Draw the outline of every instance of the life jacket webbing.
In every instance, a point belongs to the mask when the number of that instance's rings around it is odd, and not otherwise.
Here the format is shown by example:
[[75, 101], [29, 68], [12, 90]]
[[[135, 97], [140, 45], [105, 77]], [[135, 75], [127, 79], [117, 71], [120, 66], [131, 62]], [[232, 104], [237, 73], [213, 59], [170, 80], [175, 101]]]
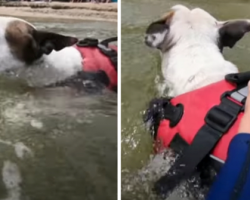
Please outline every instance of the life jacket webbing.
[[222, 136], [229, 130], [236, 120], [239, 113], [244, 110], [244, 105], [248, 90], [247, 86], [240, 89], [236, 88], [235, 90], [227, 92], [222, 95], [220, 104], [211, 108], [204, 119], [205, 123], [200, 129], [193, 140], [191, 144], [183, 150], [183, 154], [177, 159], [173, 165], [166, 174], [157, 181], [154, 188], [155, 191], [165, 199], [179, 183], [190, 176], [196, 168], [199, 163], [207, 156], [208, 156]]

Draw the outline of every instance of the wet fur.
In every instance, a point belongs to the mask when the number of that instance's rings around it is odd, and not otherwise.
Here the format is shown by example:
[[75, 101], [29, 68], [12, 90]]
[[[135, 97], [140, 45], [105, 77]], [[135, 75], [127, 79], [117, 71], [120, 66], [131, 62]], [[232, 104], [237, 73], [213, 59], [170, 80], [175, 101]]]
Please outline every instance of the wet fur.
[[145, 42], [147, 46], [159, 49], [161, 53], [162, 61], [161, 69], [165, 80], [164, 88], [168, 88], [168, 96], [173, 97], [196, 89], [224, 79], [226, 74], [239, 72], [237, 66], [225, 59], [222, 54], [223, 47], [228, 47], [232, 48], [236, 43], [239, 40], [243, 37], [246, 32], [250, 31], [250, 24], [249, 20], [238, 20], [223, 22], [218, 21], [206, 11], [199, 8], [196, 8], [191, 10], [186, 7], [181, 5], [178, 5], [171, 8], [171, 12], [160, 19], [150, 24], [147, 29], [146, 32]]

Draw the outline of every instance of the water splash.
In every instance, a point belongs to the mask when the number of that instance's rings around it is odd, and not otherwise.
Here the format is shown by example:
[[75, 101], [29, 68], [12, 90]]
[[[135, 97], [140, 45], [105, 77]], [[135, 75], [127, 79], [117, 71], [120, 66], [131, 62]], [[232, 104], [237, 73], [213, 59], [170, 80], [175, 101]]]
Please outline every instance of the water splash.
[[[153, 185], [160, 177], [166, 174], [170, 167], [176, 159], [178, 155], [176, 155], [170, 150], [168, 150], [163, 153], [152, 156], [148, 164], [140, 170], [136, 171], [135, 173], [131, 173], [127, 170], [122, 171], [123, 176], [122, 183], [122, 189], [123, 199], [135, 198], [135, 196], [137, 200], [155, 200], [160, 199], [152, 191]], [[195, 174], [195, 175], [188, 180], [184, 182], [177, 188], [175, 190], [167, 199], [168, 200], [204, 200], [206, 194], [209, 188], [202, 188], [200, 183], [199, 176]]]
[[21, 196], [21, 189], [20, 185], [22, 181], [21, 174], [17, 165], [14, 163], [8, 160], [6, 161], [4, 161], [4, 165], [2, 169], [2, 174], [3, 182], [7, 190], [8, 197], [1, 200], [20, 200]]
[[25, 143], [19, 142], [13, 143], [10, 141], [0, 139], [0, 143], [10, 146], [12, 146], [14, 149], [17, 157], [21, 159], [23, 159], [25, 157], [33, 157], [34, 155], [34, 154], [31, 149], [24, 144]]

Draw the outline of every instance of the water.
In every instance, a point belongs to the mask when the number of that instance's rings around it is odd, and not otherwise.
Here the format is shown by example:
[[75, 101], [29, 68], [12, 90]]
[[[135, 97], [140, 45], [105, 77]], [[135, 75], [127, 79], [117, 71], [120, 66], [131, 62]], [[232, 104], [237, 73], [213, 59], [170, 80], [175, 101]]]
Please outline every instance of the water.
[[[1, 176], [0, 187], [0, 200], [85, 200], [108, 199], [112, 200], [117, 199], [117, 108], [116, 95], [110, 92], [100, 95], [78, 95], [69, 90], [61, 88], [43, 89], [33, 89], [28, 87], [23, 83], [17, 80], [10, 80], [9, 78], [1, 77], [0, 82], [0, 153], [0, 164]], [[101, 22], [63, 22], [57, 23], [53, 21], [45, 22], [34, 19], [27, 19], [35, 24], [38, 28], [77, 36], [81, 38], [88, 37], [96, 37], [102, 39], [107, 37], [116, 35], [116, 24]]]
[[[152, 141], [142, 122], [142, 116], [143, 112], [147, 107], [147, 103], [153, 98], [157, 96], [157, 80], [161, 74], [160, 69], [160, 58], [157, 51], [150, 49], [144, 45], [144, 32], [148, 24], [157, 19], [167, 12], [170, 7], [177, 4], [183, 4], [191, 8], [200, 7], [206, 10], [220, 20], [224, 20], [242, 18], [246, 18], [250, 19], [250, 15], [249, 11], [250, 7], [249, 0], [193, 0], [178, 1], [172, 0], [124, 0], [122, 3], [122, 196], [123, 200], [131, 199], [142, 200], [151, 200], [155, 198], [151, 191], [152, 183], [165, 172], [166, 172], [169, 166], [170, 158], [163, 160], [162, 155], [152, 159]], [[225, 57], [237, 65], [241, 71], [250, 70], [250, 35], [246, 35], [233, 49], [226, 49], [224, 52]], [[193, 199], [182, 186], [168, 200]], [[197, 195], [194, 199], [204, 199], [203, 193], [199, 187], [196, 191]]]

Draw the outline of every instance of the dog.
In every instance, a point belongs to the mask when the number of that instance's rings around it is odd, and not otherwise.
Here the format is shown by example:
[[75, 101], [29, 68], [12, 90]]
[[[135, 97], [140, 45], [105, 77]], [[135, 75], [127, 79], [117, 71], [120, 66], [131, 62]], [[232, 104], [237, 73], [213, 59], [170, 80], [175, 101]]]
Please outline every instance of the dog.
[[165, 80], [165, 87], [168, 88], [168, 96], [173, 97], [202, 87], [218, 81], [223, 80], [226, 74], [238, 72], [238, 68], [232, 63], [224, 58], [222, 54], [223, 48], [227, 47], [232, 48], [250, 29], [250, 20], [233, 20], [221, 22], [216, 19], [203, 9], [197, 8], [191, 10], [182, 5], [177, 5], [172, 7], [170, 12], [162, 18], [152, 23], [147, 27], [145, 39], [145, 44], [150, 47], [160, 50], [162, 59], [161, 69]]
[[0, 17], [0, 71], [2, 73], [11, 71], [16, 76], [27, 81], [30, 86], [34, 87], [67, 86], [84, 85], [83, 80], [87, 79], [95, 79], [94, 82], [102, 82], [102, 80], [96, 80], [95, 77], [102, 79], [104, 73], [83, 73], [83, 69], [86, 63], [89, 59], [83, 57], [81, 51], [75, 46], [78, 41], [77, 38], [50, 32], [38, 30], [30, 23], [22, 19], [11, 17]]
[[[217, 20], [207, 12], [200, 8], [190, 9], [182, 5], [177, 5], [171, 8], [171, 11], [160, 19], [150, 24], [146, 29], [145, 44], [150, 47], [158, 49], [161, 53], [162, 61], [162, 73], [165, 80], [164, 86], [168, 89], [167, 97], [175, 97], [217, 82], [224, 80], [226, 75], [231, 74], [238, 73], [238, 69], [236, 65], [229, 61], [225, 60], [222, 53], [225, 47], [233, 48], [238, 41], [248, 32], [250, 31], [250, 20], [231, 20], [222, 22]], [[150, 117], [150, 112], [147, 111], [155, 111], [164, 114], [162, 106], [157, 107], [153, 99], [150, 109], [147, 110], [145, 123]], [[174, 180], [170, 183], [169, 179], [162, 179], [169, 185], [165, 187], [171, 190], [181, 181], [174, 176], [173, 175]], [[158, 184], [158, 188], [154, 188], [160, 192], [162, 186]], [[160, 102], [161, 99], [156, 99], [156, 102]]]

